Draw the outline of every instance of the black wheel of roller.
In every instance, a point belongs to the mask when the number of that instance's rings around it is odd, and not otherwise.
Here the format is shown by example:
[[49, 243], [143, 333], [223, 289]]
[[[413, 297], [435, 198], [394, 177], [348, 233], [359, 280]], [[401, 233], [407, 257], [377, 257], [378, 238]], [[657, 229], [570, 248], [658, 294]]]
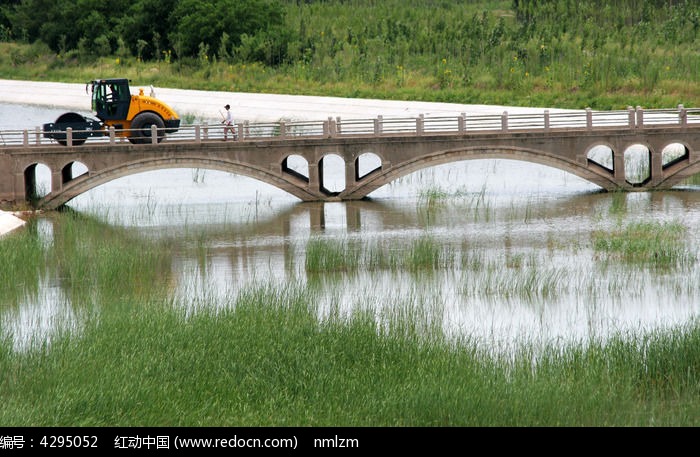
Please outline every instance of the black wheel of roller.
[[151, 143], [151, 135], [152, 137], [151, 127], [155, 125], [158, 131], [158, 136], [157, 141], [161, 142], [164, 137], [164, 123], [161, 117], [154, 113], [147, 112], [145, 113], [141, 113], [135, 116], [131, 124], [131, 130], [129, 138], [129, 141], [134, 144], [146, 144]]
[[[61, 115], [56, 119], [56, 124], [63, 123], [85, 123], [86, 119], [81, 115], [77, 113], [73, 112], [69, 112]], [[79, 146], [85, 143], [85, 139], [74, 139], [71, 143], [75, 146]], [[67, 140], [57, 140], [58, 143], [64, 146], [68, 145], [67, 144]]]

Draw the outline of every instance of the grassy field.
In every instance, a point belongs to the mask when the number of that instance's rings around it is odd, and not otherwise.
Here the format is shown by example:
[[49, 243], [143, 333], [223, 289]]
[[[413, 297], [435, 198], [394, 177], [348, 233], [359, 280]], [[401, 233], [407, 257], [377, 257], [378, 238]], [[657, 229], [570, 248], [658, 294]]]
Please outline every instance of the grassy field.
[[47, 347], [17, 354], [4, 343], [0, 356], [2, 379], [3, 402], [0, 408], [0, 420], [4, 426], [354, 426], [697, 426], [700, 408], [697, 400], [700, 332], [696, 329], [653, 335], [635, 340], [621, 337], [603, 346], [552, 348], [533, 365], [527, 347], [512, 361], [494, 360], [473, 350], [467, 342], [450, 343], [433, 334], [412, 335], [410, 323], [401, 318], [388, 331], [378, 328], [372, 316], [359, 314], [346, 321], [332, 319], [318, 323], [310, 291], [288, 286], [283, 290], [266, 289], [252, 290], [223, 312], [202, 311], [188, 317], [165, 302], [124, 301], [116, 310], [104, 310], [99, 317], [87, 318], [79, 331], [58, 337]]

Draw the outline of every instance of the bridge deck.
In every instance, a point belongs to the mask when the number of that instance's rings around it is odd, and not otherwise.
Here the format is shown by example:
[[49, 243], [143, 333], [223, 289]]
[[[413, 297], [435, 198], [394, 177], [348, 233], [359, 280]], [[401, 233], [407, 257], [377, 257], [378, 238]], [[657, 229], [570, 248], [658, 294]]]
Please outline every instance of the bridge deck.
[[[512, 114], [505, 112], [500, 115], [472, 115], [464, 113], [450, 117], [427, 117], [407, 118], [379, 116], [373, 119], [348, 119], [332, 118], [316, 121], [282, 121], [271, 123], [239, 123], [238, 127], [244, 134], [239, 137], [239, 141], [252, 141], [256, 139], [273, 140], [277, 139], [352, 136], [445, 134], [471, 134], [501, 132], [527, 131], [544, 133], [559, 130], [594, 130], [673, 126], [700, 124], [700, 108], [689, 109], [680, 106], [675, 109], [642, 110], [641, 108], [612, 111], [577, 110], [551, 113], [546, 110], [541, 113], [533, 114], [528, 113]], [[29, 129], [0, 131], [0, 148], [58, 145], [55, 140], [44, 137], [40, 127]], [[208, 141], [223, 140], [223, 126], [218, 124], [195, 125], [182, 125], [178, 132], [168, 135], [168, 141]], [[129, 131], [116, 130], [110, 135], [88, 139], [92, 142], [117, 142], [121, 140], [116, 133]]]

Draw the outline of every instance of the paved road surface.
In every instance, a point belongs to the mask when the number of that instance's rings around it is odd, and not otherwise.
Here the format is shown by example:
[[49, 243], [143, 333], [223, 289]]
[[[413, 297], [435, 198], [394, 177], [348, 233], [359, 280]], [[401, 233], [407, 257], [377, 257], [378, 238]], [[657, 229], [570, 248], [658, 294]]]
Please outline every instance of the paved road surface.
[[[225, 104], [230, 104], [236, 121], [273, 122], [283, 119], [304, 121], [309, 120], [323, 120], [329, 117], [340, 117], [344, 119], [367, 119], [382, 116], [416, 117], [421, 114], [428, 116], [456, 116], [461, 113], [500, 114], [506, 110], [512, 113], [528, 112], [543, 112], [545, 108], [527, 108], [490, 105], [475, 105], [368, 99], [348, 99], [342, 98], [210, 91], [173, 89], [154, 87], [156, 97], [168, 104], [182, 117], [192, 115], [199, 120], [219, 120]], [[0, 80], [0, 103], [39, 105], [70, 110], [90, 111], [90, 99], [84, 84]], [[136, 93], [141, 87], [148, 96], [151, 90], [147, 81], [132, 81], [132, 93]], [[550, 109], [551, 113], [560, 110]]]

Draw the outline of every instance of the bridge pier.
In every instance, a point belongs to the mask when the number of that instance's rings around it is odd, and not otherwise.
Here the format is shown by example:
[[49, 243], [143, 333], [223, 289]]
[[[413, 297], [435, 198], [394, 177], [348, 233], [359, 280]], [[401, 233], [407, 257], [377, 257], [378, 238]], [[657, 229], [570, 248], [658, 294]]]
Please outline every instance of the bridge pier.
[[15, 188], [16, 179], [14, 177], [17, 175], [11, 173], [12, 168], [9, 156], [1, 155], [0, 153], [0, 202], [14, 201], [16, 195]]
[[311, 190], [321, 189], [321, 184], [322, 178], [320, 175], [322, 168], [322, 164], [310, 163], [308, 165], [309, 176], [309, 180], [308, 185]]
[[650, 150], [650, 156], [651, 161], [650, 168], [650, 185], [654, 186], [658, 185], [663, 179], [663, 159], [661, 151]]
[[14, 203], [27, 201], [27, 196], [25, 184], [25, 178], [23, 173], [14, 173], [13, 192], [13, 198], [9, 200]]
[[51, 192], [56, 193], [61, 192], [63, 185], [63, 173], [59, 170], [60, 171], [51, 170]]
[[615, 183], [619, 186], [624, 186], [626, 182], [625, 171], [624, 156], [624, 152], [617, 148], [613, 155], [613, 174]]
[[357, 167], [356, 169], [357, 160], [351, 160], [345, 159], [345, 187], [347, 188], [351, 187], [355, 188], [357, 181]]

